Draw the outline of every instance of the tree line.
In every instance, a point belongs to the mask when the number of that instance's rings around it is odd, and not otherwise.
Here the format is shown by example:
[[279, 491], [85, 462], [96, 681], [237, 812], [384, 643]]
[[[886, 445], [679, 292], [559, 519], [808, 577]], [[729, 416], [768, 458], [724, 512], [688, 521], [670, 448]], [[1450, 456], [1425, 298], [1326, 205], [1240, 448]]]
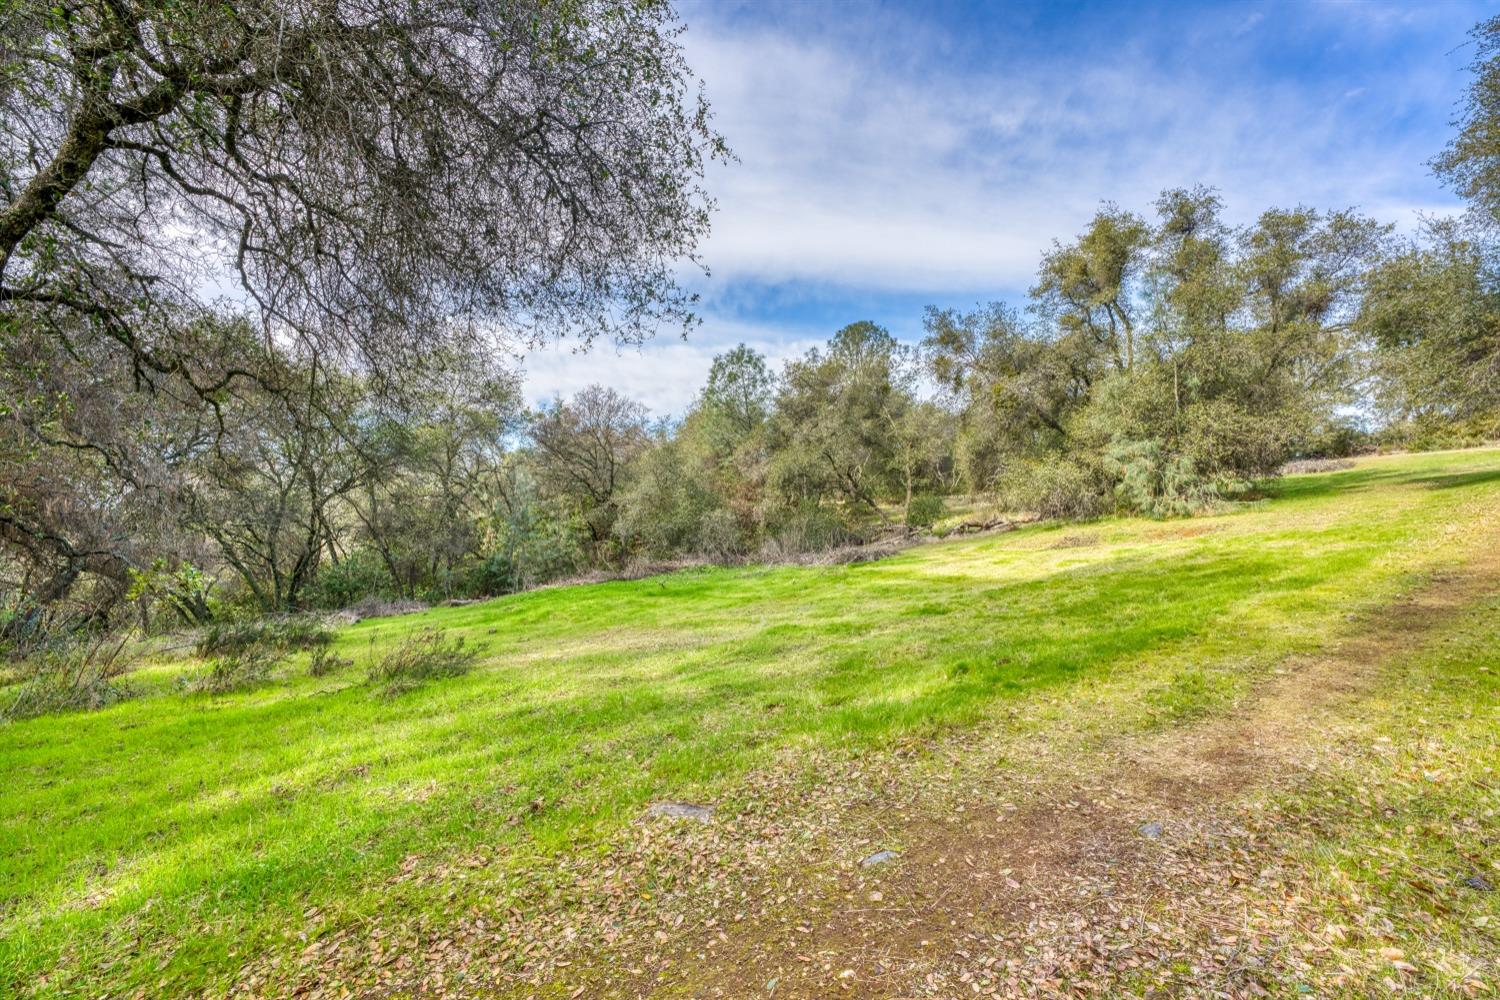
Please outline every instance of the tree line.
[[[965, 311], [929, 309], [918, 344], [861, 320], [778, 369], [745, 345], [719, 355], [687, 411], [664, 420], [607, 385], [529, 408], [487, 330], [536, 341], [567, 335], [631, 343], [662, 322], [694, 322], [670, 268], [704, 233], [711, 204], [698, 185], [704, 159], [727, 153], [689, 89], [670, 9], [654, 4], [369, 5], [362, 14], [273, 3], [140, 3], [17, 5], [6, 12], [0, 99], [0, 632], [18, 642], [58, 625], [140, 618], [147, 626], [376, 600], [437, 600], [499, 594], [642, 560], [785, 558], [939, 524], [953, 495], [1049, 517], [1186, 514], [1247, 496], [1292, 457], [1343, 455], [1380, 444], [1417, 447], [1495, 438], [1500, 404], [1500, 143], [1500, 19], [1476, 28], [1476, 77], [1453, 144], [1433, 164], [1473, 207], [1406, 236], [1353, 210], [1268, 209], [1247, 225], [1232, 225], [1215, 190], [1171, 189], [1140, 212], [1106, 204], [1076, 236], [1045, 251], [1026, 299]], [[207, 297], [199, 286], [212, 277], [239, 295]]]
[[[645, 407], [603, 384], [529, 409], [515, 377], [455, 348], [430, 354], [399, 397], [372, 391], [369, 378], [312, 353], [263, 346], [241, 320], [227, 317], [193, 332], [205, 350], [255, 361], [255, 378], [238, 381], [205, 406], [197, 395], [112, 393], [122, 375], [35, 342], [33, 364], [7, 368], [7, 398], [32, 400], [8, 413], [6, 509], [37, 527], [9, 535], [10, 586], [35, 609], [88, 607], [102, 616], [149, 604], [172, 621], [204, 622], [224, 607], [269, 611], [347, 606], [368, 598], [434, 600], [499, 594], [634, 560], [784, 558], [935, 524], [953, 494], [979, 494], [1002, 508], [1054, 517], [1186, 514], [1243, 496], [1293, 457], [1346, 455], [1382, 443], [1407, 446], [1482, 438], [1495, 428], [1500, 288], [1487, 229], [1476, 219], [1440, 222], [1413, 239], [1356, 213], [1272, 209], [1244, 228], [1226, 224], [1218, 196], [1202, 189], [1166, 191], [1148, 216], [1105, 206], [1078, 236], [1045, 252], [1026, 303], [960, 311], [929, 309], [921, 343], [905, 345], [872, 321], [854, 322], [779, 370], [743, 344], [715, 358], [699, 394], [678, 419], [653, 419]], [[101, 421], [131, 430], [100, 446], [78, 444]]]

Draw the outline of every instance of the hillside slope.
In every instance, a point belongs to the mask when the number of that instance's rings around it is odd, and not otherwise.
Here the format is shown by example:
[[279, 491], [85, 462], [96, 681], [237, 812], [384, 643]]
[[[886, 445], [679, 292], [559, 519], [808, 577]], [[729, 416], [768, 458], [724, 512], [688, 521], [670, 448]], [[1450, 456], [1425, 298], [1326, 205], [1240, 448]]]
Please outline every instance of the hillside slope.
[[[1210, 980], [1226, 992], [1336, 993], [1395, 987], [1465, 995], [1491, 987], [1500, 950], [1496, 824], [1500, 451], [1368, 459], [1351, 471], [1283, 479], [1266, 499], [1214, 517], [1055, 526], [919, 547], [876, 563], [835, 567], [721, 569], [540, 592], [349, 627], [336, 644], [353, 665], [316, 679], [295, 656], [272, 683], [221, 698], [180, 693], [173, 679], [195, 665], [164, 659], [136, 672], [142, 696], [95, 713], [41, 718], [0, 728], [0, 983], [24, 995], [450, 993], [457, 995], [911, 995], [1184, 989]], [[385, 699], [364, 683], [364, 663], [415, 629], [430, 626], [465, 637], [483, 656], [477, 670]], [[712, 805], [707, 823], [648, 815], [661, 801]]]

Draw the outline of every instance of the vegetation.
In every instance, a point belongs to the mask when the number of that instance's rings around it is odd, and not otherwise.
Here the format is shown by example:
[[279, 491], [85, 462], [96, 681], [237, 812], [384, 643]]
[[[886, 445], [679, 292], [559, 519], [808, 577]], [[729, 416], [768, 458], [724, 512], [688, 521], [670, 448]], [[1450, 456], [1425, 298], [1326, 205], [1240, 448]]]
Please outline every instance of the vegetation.
[[[477, 657], [475, 652], [465, 648], [464, 637], [449, 638], [438, 628], [428, 627], [414, 633], [383, 653], [370, 664], [367, 681], [388, 697], [405, 693], [432, 679], [460, 676], [471, 669]], [[311, 674], [318, 675], [319, 669], [311, 669]], [[319, 661], [315, 658], [312, 666], [317, 667]]]
[[[719, 357], [698, 400], [677, 422], [653, 423], [642, 406], [601, 385], [527, 413], [511, 376], [485, 371], [471, 355], [449, 352], [428, 363], [435, 382], [390, 402], [369, 381], [321, 360], [276, 357], [276, 388], [248, 384], [217, 402], [210, 426], [195, 401], [152, 400], [182, 453], [166, 477], [171, 500], [149, 515], [108, 499], [118, 465], [64, 443], [32, 443], [8, 510], [71, 517], [101, 539], [97, 558], [63, 558], [27, 532], [12, 536], [11, 639], [74, 623], [138, 619], [154, 629], [377, 600], [441, 600], [503, 594], [596, 569], [621, 570], [636, 561], [777, 559], [926, 528], [939, 521], [944, 495], [981, 495], [1000, 509], [1073, 519], [1128, 512], [1178, 517], [1239, 498], [1290, 459], [1349, 455], [1382, 439], [1352, 424], [1348, 409], [1375, 393], [1390, 439], [1404, 444], [1484, 440], [1491, 382], [1475, 353], [1498, 313], [1483, 253], [1452, 230], [1432, 246], [1397, 248], [1386, 228], [1348, 213], [1273, 210], [1245, 230], [1226, 227], [1211, 191], [1166, 192], [1154, 223], [1110, 207], [1076, 240], [1047, 254], [1028, 316], [1001, 305], [967, 314], [930, 312], [921, 348], [906, 347], [872, 322], [853, 323], [778, 374], [744, 346]], [[127, 551], [101, 540], [121, 516], [135, 526]], [[924, 375], [942, 388], [936, 398], [921, 398]], [[1442, 317], [1427, 329], [1412, 317]], [[215, 336], [245, 338], [228, 326]]]
[[37, 651], [20, 666], [19, 679], [8, 688], [0, 688], [0, 721], [31, 718], [49, 714], [102, 708], [131, 696], [131, 690], [121, 678], [131, 666], [125, 651], [126, 640], [111, 635]]
[[[1080, 520], [1119, 512], [1181, 517], [1241, 498], [1290, 460], [1341, 457], [1386, 446], [1425, 448], [1483, 443], [1500, 432], [1500, 283], [1493, 223], [1498, 18], [1476, 26], [1474, 78], [1452, 142], [1432, 167], [1474, 205], [1469, 217], [1433, 220], [1411, 238], [1352, 210], [1269, 207], [1251, 225], [1229, 225], [1218, 193], [1203, 187], [1166, 190], [1146, 213], [1106, 204], [1080, 233], [1043, 253], [1027, 302], [927, 313], [924, 341], [906, 345], [870, 321], [853, 322], [779, 372], [743, 345], [720, 356], [687, 412], [662, 420], [603, 384], [528, 411], [488, 329], [530, 342], [565, 336], [640, 341], [663, 321], [691, 325], [690, 299], [671, 274], [707, 231], [704, 161], [728, 152], [691, 87], [672, 10], [662, 3], [454, 4], [420, 10], [382, 0], [360, 9], [284, 10], [280, 3], [23, 3], [6, 6], [0, 70], [0, 640], [22, 653], [64, 636], [138, 624], [146, 633], [302, 610], [494, 596], [581, 574], [668, 560], [776, 560], [930, 528], [946, 496], [965, 495], [1010, 512]], [[239, 295], [206, 300], [202, 272]]]
[[[372, 698], [359, 676], [312, 676], [291, 661], [269, 682], [207, 701], [178, 693], [174, 679], [200, 669], [191, 661], [156, 660], [132, 675], [142, 696], [87, 715], [41, 717], [0, 729], [0, 766], [18, 779], [0, 810], [5, 896], [0, 981], [26, 991], [223, 989], [250, 955], [285, 956], [290, 970], [304, 911], [317, 907], [322, 934], [396, 912], [434, 927], [472, 905], [503, 910], [564, 853], [606, 843], [654, 800], [718, 801], [727, 814], [756, 793], [751, 774], [782, 762], [902, 748], [913, 738], [1034, 716], [1048, 733], [1081, 724], [1124, 733], [1223, 712], [1286, 658], [1315, 652], [1347, 634], [1350, 614], [1381, 609], [1426, 576], [1486, 549], [1500, 492], [1500, 451], [1364, 460], [1354, 469], [1283, 479], [1271, 499], [1181, 524], [1132, 519], [1099, 521], [1083, 539], [1056, 525], [918, 547], [877, 562], [819, 567], [693, 569], [661, 577], [550, 589], [400, 618], [373, 619], [339, 631], [332, 648], [378, 675], [433, 651], [473, 653], [473, 670], [418, 686], [397, 699]], [[483, 847], [492, 854], [481, 890], [454, 862]], [[447, 876], [391, 882], [408, 858], [426, 858]]]
[[[1166, 189], [1152, 206], [1103, 205], [1080, 232], [1043, 252], [1025, 301], [926, 312], [920, 344], [858, 319], [777, 370], [745, 344], [717, 356], [690, 407], [662, 417], [605, 383], [531, 407], [505, 357], [551, 340], [640, 342], [662, 327], [692, 329], [694, 296], [676, 278], [709, 229], [705, 165], [730, 156], [686, 65], [676, 15], [660, 0], [288, 4], [279, 0], [25, 0], [0, 4], [0, 771], [0, 993], [42, 996], [427, 991], [459, 975], [466, 991], [578, 996], [595, 986], [716, 994], [831, 993], [862, 973], [803, 957], [795, 933], [880, 941], [895, 927], [958, 957], [991, 914], [1019, 864], [1070, 887], [1093, 858], [1143, 878], [1078, 892], [1110, 900], [1104, 927], [1034, 890], [1022, 957], [957, 970], [922, 956], [899, 973], [959, 994], [1024, 981], [1079, 992], [1196, 990], [1210, 965], [1223, 992], [1485, 992], [1500, 976], [1492, 876], [1495, 537], [1500, 418], [1500, 16], [1476, 26], [1473, 81], [1452, 142], [1431, 165], [1471, 206], [1408, 235], [1357, 211], [1275, 206], [1237, 226], [1212, 188]], [[947, 878], [935, 898], [882, 908], [881, 871], [905, 836], [939, 846], [913, 879]], [[1206, 862], [1186, 840], [1142, 861], [1162, 824], [1121, 819], [1129, 796], [1234, 846]], [[1131, 769], [1156, 752], [1223, 781], [1137, 780]], [[1301, 760], [1251, 761], [1252, 720]], [[757, 956], [800, 963], [746, 985]], [[1001, 826], [1029, 851], [985, 848]], [[1115, 934], [1153, 933], [1144, 959]]]
[[[710, 202], [700, 183], [705, 160], [726, 154], [682, 57], [675, 16], [667, 4], [567, 3], [292, 5], [269, 0], [22, 3], [0, 7], [0, 533], [10, 610], [3, 637], [30, 641], [38, 630], [119, 615], [131, 595], [195, 625], [213, 615], [193, 576], [233, 574], [262, 610], [299, 608], [342, 534], [362, 509], [373, 535], [386, 542], [418, 526], [386, 520], [382, 488], [438, 489], [437, 513], [461, 504], [462, 451], [483, 430], [449, 423], [448, 367], [487, 368], [502, 346], [568, 336], [636, 342], [662, 325], [691, 326], [691, 300], [673, 274], [707, 230]], [[409, 566], [387, 566], [398, 589]]]
[[259, 684], [267, 680], [277, 664], [276, 654], [271, 648], [261, 645], [252, 645], [226, 653], [208, 662], [203, 670], [193, 675], [183, 675], [180, 679], [183, 689], [191, 693], [215, 695], [222, 695]]

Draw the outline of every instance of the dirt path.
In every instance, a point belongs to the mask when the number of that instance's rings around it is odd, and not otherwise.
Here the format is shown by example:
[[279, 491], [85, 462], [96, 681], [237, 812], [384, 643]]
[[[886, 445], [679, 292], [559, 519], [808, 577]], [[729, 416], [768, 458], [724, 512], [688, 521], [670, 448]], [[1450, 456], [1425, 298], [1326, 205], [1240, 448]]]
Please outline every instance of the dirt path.
[[669, 977], [614, 984], [611, 994], [729, 997], [917, 996], [1087, 994], [1131, 981], [1149, 969], [1176, 991], [1262, 996], [1261, 972], [1286, 942], [1252, 938], [1238, 887], [1278, 890], [1278, 873], [1248, 795], [1301, 781], [1318, 770], [1328, 721], [1356, 701], [1397, 657], [1420, 646], [1430, 630], [1500, 587], [1500, 558], [1492, 549], [1461, 569], [1438, 575], [1420, 590], [1359, 625], [1359, 632], [1322, 655], [1287, 664], [1229, 715], [1113, 746], [1024, 807], [1005, 811], [1004, 770], [991, 774], [992, 787], [971, 789], [959, 812], [926, 813], [909, 808], [871, 819], [905, 848], [898, 859], [876, 868], [851, 867], [817, 883], [817, 891], [742, 924], [710, 956], [700, 943], [686, 948]]

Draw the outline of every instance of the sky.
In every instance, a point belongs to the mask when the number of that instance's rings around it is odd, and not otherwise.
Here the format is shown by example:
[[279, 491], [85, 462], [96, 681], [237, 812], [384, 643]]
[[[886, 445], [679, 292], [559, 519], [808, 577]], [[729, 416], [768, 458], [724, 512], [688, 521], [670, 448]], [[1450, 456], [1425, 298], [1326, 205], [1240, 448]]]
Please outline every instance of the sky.
[[1230, 222], [1247, 223], [1269, 207], [1355, 208], [1409, 232], [1422, 216], [1454, 212], [1458, 202], [1431, 174], [1427, 163], [1448, 141], [1473, 54], [1466, 32], [1479, 19], [1500, 12], [1496, 3], [1081, 4], [1039, 3], [689, 2], [678, 3], [685, 50], [736, 160], [712, 166], [704, 180], [718, 207], [701, 253], [708, 275], [684, 268], [684, 284], [700, 296], [700, 324], [685, 337], [667, 330], [639, 348], [598, 344], [582, 355], [559, 346], [534, 352], [524, 361], [526, 395], [537, 403], [599, 381], [632, 395], [659, 416], [681, 415], [701, 387], [713, 356], [743, 341], [779, 364], [821, 343], [849, 321], [873, 319], [907, 342], [921, 340], [924, 307], [959, 308], [1023, 299], [1046, 247], [1075, 235], [1105, 201], [1145, 214], [1161, 190], [1204, 183], [1219, 190]]

